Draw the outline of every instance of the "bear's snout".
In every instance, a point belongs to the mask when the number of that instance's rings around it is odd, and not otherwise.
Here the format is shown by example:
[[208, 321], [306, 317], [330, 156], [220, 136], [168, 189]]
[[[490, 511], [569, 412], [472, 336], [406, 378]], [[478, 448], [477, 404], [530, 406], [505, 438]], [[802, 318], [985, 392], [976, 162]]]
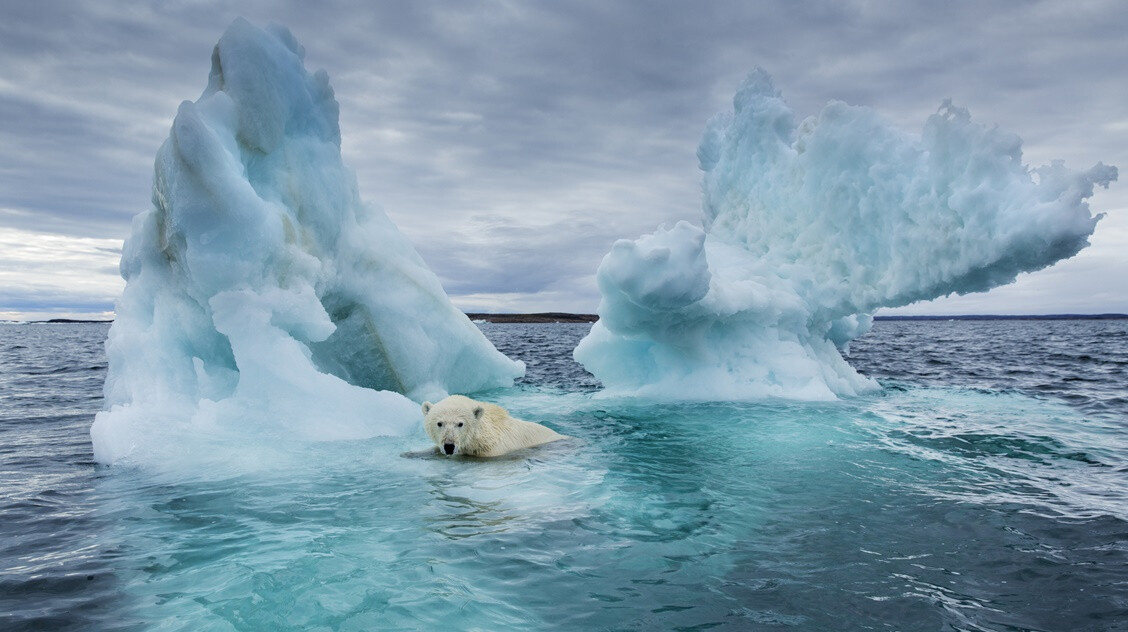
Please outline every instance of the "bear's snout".
[[454, 443], [448, 443], [443, 443], [443, 449], [446, 455], [453, 455], [456, 447]]

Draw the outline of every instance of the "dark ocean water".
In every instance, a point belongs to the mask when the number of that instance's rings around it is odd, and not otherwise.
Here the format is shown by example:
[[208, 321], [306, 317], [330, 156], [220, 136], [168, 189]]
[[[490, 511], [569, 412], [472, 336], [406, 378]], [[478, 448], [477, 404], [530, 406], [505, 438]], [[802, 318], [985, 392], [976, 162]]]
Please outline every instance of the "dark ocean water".
[[426, 447], [426, 438], [309, 444], [307, 464], [278, 471], [224, 475], [155, 473], [93, 464], [88, 428], [101, 403], [106, 325], [0, 325], [0, 630], [722, 629], [726, 630], [1128, 630], [1128, 321], [884, 321], [852, 346], [851, 362], [885, 386], [882, 394], [829, 403], [760, 402], [675, 405], [599, 399], [598, 384], [569, 357], [588, 325], [481, 325], [500, 350], [529, 366], [522, 385], [482, 396], [577, 438], [532, 453], [477, 463], [399, 457], [405, 449]]

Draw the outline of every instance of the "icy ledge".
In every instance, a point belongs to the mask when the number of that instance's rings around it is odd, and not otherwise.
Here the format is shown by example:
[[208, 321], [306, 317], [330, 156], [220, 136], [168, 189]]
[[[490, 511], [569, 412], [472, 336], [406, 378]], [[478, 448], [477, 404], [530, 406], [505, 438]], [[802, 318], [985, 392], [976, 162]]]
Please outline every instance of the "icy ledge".
[[180, 104], [170, 135], [156, 157], [153, 208], [138, 215], [122, 252], [121, 271], [127, 282], [107, 344], [109, 371], [105, 386], [106, 410], [98, 414], [91, 430], [96, 460], [109, 463], [130, 455], [143, 462], [178, 457], [220, 436], [224, 444], [285, 438], [344, 439], [404, 433], [415, 428], [422, 414], [414, 400], [511, 385], [525, 368], [501, 355], [469, 320], [452, 306], [437, 280], [406, 239], [380, 210], [362, 204], [353, 174], [341, 162], [337, 105], [324, 70], [310, 75], [303, 66], [304, 51], [283, 27], [260, 30], [240, 18], [231, 25], [214, 50], [208, 86], [197, 101]]
[[984, 291], [1013, 281], [1018, 273], [1045, 268], [1084, 249], [1101, 215], [1093, 216], [1085, 200], [1118, 177], [1116, 168], [1099, 164], [1084, 172], [1071, 171], [1059, 162], [1030, 171], [1022, 162], [1020, 139], [1012, 134], [972, 123], [967, 111], [946, 103], [927, 121], [919, 138], [897, 130], [871, 110], [832, 101], [820, 114], [798, 123], [764, 71], [756, 71], [743, 83], [734, 100], [734, 111], [716, 116], [709, 124], [697, 154], [704, 174], [704, 230], [684, 222], [635, 241], [619, 240], [599, 267], [600, 319], [575, 351], [575, 358], [604, 383], [606, 395], [698, 400], [723, 400], [774, 397], [820, 400], [877, 390], [877, 383], [857, 373], [841, 356], [849, 341], [868, 330], [875, 310], [953, 294]]

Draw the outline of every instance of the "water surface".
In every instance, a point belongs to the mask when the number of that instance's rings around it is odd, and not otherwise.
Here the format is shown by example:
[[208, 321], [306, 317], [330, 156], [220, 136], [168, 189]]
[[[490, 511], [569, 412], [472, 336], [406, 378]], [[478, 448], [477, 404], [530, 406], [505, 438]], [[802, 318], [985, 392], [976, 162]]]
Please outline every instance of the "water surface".
[[316, 630], [424, 629], [1119, 630], [1128, 622], [1128, 405], [1128, 321], [957, 321], [953, 322], [880, 322], [852, 347], [851, 362], [886, 386], [881, 394], [831, 403], [655, 404], [599, 399], [596, 382], [569, 358], [587, 324], [485, 324], [481, 327], [502, 351], [527, 363], [528, 375], [518, 387], [483, 395], [523, 417], [546, 423], [577, 439], [494, 460], [403, 458], [402, 453], [427, 447], [425, 435], [396, 440], [285, 445], [292, 457], [226, 473], [185, 471], [157, 473], [93, 465], [87, 429], [101, 403], [105, 325], [0, 325], [0, 623], [2, 629]]

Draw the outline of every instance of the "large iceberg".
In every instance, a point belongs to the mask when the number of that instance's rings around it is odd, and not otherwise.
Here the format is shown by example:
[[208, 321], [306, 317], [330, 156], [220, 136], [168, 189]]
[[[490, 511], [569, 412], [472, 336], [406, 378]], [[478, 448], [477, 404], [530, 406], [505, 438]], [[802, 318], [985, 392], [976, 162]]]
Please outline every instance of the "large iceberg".
[[122, 254], [121, 271], [127, 282], [107, 344], [109, 362], [104, 411], [98, 414], [91, 430], [96, 460], [107, 463], [138, 452], [153, 458], [184, 447], [186, 438], [234, 433], [240, 437], [298, 436], [313, 439], [340, 439], [404, 433], [416, 428], [422, 413], [413, 401], [510, 385], [525, 367], [503, 356], [448, 299], [435, 276], [384, 213], [361, 202], [353, 173], [341, 163], [338, 106], [324, 70], [311, 75], [304, 69], [304, 52], [287, 29], [259, 29], [239, 18], [229, 28], [214, 49], [208, 86], [197, 101], [180, 104], [169, 138], [157, 154], [152, 208], [136, 217]]
[[877, 383], [857, 373], [842, 357], [849, 341], [868, 330], [875, 310], [948, 295], [983, 291], [1013, 281], [1020, 272], [1038, 270], [1084, 249], [1101, 215], [1093, 216], [1085, 200], [1118, 177], [1115, 167], [1100, 164], [1080, 173], [1057, 163], [1031, 170], [1024, 165], [1018, 136], [971, 122], [968, 112], [947, 102], [928, 119], [919, 138], [896, 129], [870, 109], [832, 101], [819, 115], [798, 122], [767, 74], [757, 70], [743, 84], [734, 98], [734, 111], [712, 118], [697, 153], [704, 179], [704, 229], [683, 222], [635, 241], [619, 240], [599, 266], [600, 319], [575, 351], [575, 358], [604, 383], [608, 394], [703, 400], [773, 397], [827, 399], [875, 390]]

